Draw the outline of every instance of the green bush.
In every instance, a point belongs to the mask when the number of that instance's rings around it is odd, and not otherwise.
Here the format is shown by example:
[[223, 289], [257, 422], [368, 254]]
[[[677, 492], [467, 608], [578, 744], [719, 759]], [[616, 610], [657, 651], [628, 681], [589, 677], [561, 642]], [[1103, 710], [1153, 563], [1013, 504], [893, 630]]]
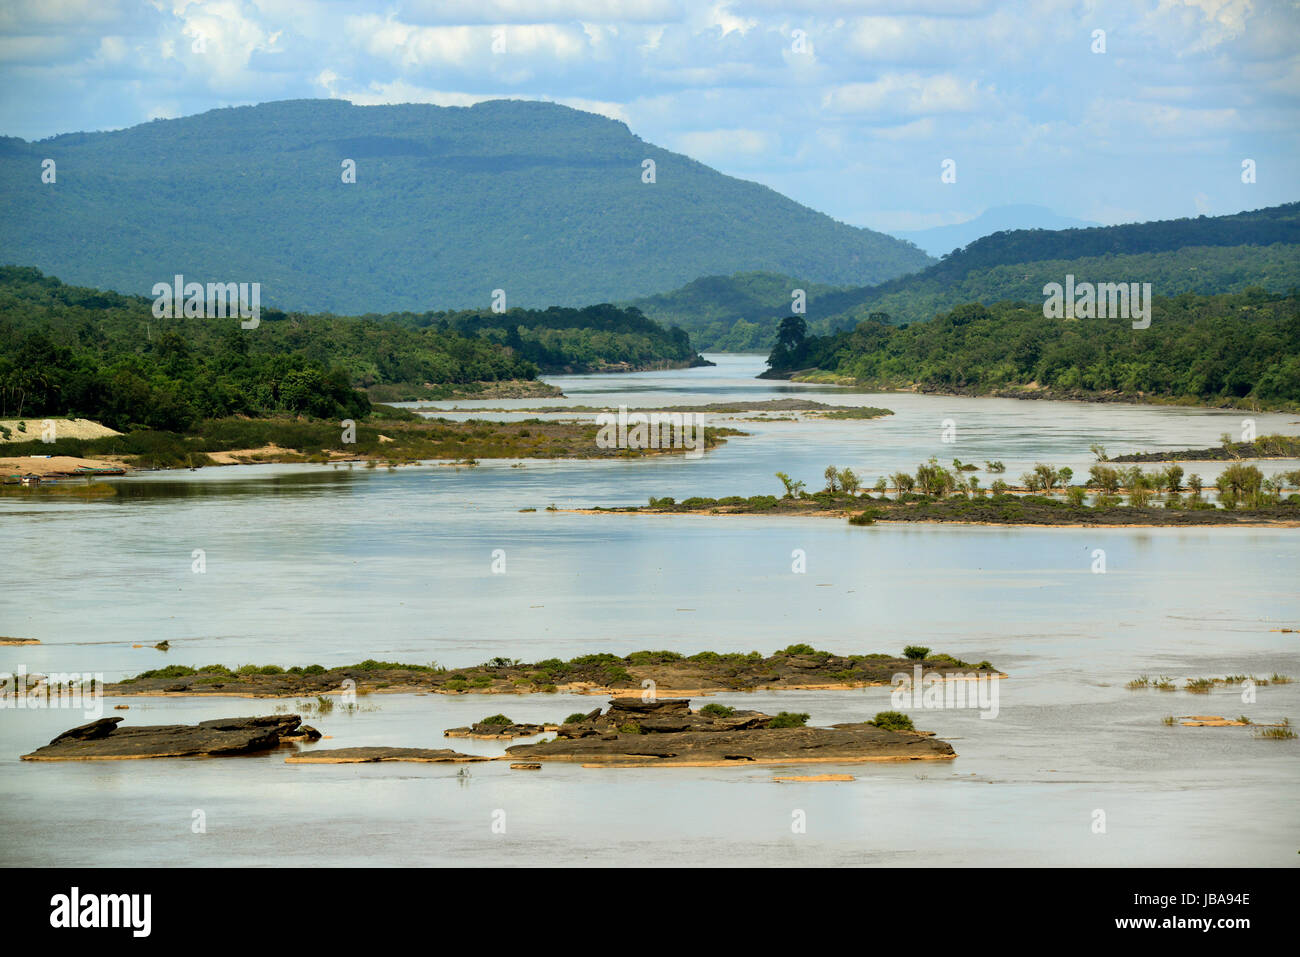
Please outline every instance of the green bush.
[[586, 713], [572, 713], [561, 723], [568, 724], [580, 723], [586, 720]]
[[812, 655], [823, 654], [811, 646], [805, 643], [794, 643], [777, 653], [787, 655]]
[[896, 731], [915, 731], [912, 719], [907, 714], [895, 711], [883, 711], [878, 713], [870, 723], [885, 730]]
[[770, 720], [767, 726], [770, 728], [792, 728], [805, 726], [810, 716], [808, 713], [794, 713], [783, 711]]
[[487, 717], [476, 723], [485, 726], [508, 726], [514, 724], [513, 720], [503, 714], [498, 713]]
[[930, 653], [931, 649], [924, 646], [910, 645], [905, 647], [903, 651], [904, 657], [910, 660], [924, 660]]
[[163, 668], [143, 672], [135, 677], [140, 678], [161, 678], [165, 679], [187, 677], [192, 676], [198, 673], [194, 668], [188, 666], [170, 665]]
[[705, 705], [699, 709], [699, 714], [720, 718], [730, 717], [734, 714], [736, 709], [716, 703], [711, 703]]

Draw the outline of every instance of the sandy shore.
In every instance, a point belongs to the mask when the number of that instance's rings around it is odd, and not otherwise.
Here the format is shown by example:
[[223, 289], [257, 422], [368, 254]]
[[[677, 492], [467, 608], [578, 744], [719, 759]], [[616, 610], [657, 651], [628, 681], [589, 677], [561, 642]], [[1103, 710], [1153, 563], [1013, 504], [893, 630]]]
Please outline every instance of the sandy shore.
[[92, 459], [69, 456], [22, 456], [18, 457], [0, 457], [0, 476], [33, 474], [44, 476], [54, 473], [72, 472], [79, 468], [108, 469], [117, 469], [126, 467], [119, 462], [108, 459]]

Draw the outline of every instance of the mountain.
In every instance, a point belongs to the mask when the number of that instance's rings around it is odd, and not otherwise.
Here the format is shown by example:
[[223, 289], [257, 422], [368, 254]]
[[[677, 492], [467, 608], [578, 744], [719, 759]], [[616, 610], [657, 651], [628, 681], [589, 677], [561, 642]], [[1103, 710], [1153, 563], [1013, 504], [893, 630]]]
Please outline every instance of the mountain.
[[[425, 105], [357, 106], [342, 100], [296, 100], [225, 109], [108, 132], [64, 134], [36, 142], [0, 138], [0, 225], [5, 261], [53, 272], [68, 282], [141, 294], [178, 273], [198, 282], [261, 282], [263, 305], [345, 314], [488, 307], [495, 289], [505, 289], [507, 306], [579, 305], [624, 300], [680, 285], [703, 274], [765, 269], [838, 285], [875, 283], [929, 265], [929, 256], [902, 240], [835, 221], [763, 186], [734, 178], [642, 140], [620, 122], [551, 103], [497, 100], [465, 108]], [[55, 183], [42, 182], [42, 162], [54, 159]], [[343, 183], [345, 160], [355, 161], [355, 183]], [[643, 160], [654, 160], [654, 183], [643, 182]]]
[[973, 219], [960, 223], [913, 231], [895, 231], [893, 235], [913, 243], [932, 256], [939, 257], [992, 233], [1011, 230], [1045, 229], [1050, 230], [1099, 226], [1098, 223], [1062, 216], [1045, 207], [1031, 204], [1015, 204], [989, 208]]
[[[744, 272], [729, 276], [708, 276], [697, 279], [675, 290], [635, 300], [629, 304], [657, 322], [682, 328], [689, 334], [694, 347], [703, 351], [768, 352], [780, 320], [791, 312], [793, 291], [803, 289], [809, 308], [815, 305], [820, 314], [829, 314], [823, 305], [831, 301], [841, 288], [769, 272]], [[836, 303], [829, 312], [839, 312], [854, 302]], [[828, 331], [813, 323], [809, 323], [814, 331]]]
[[1008, 231], [982, 237], [920, 272], [857, 291], [858, 302], [828, 322], [833, 327], [848, 328], [873, 314], [886, 313], [893, 323], [924, 321], [966, 302], [991, 303], [1004, 300], [1042, 301], [1042, 287], [1049, 282], [1061, 282], [1071, 272], [1083, 282], [1151, 282], [1157, 296], [1193, 291], [1201, 294], [1240, 292], [1253, 285], [1280, 292], [1300, 284], [1300, 202], [1215, 217], [1200, 217], [1081, 229]]

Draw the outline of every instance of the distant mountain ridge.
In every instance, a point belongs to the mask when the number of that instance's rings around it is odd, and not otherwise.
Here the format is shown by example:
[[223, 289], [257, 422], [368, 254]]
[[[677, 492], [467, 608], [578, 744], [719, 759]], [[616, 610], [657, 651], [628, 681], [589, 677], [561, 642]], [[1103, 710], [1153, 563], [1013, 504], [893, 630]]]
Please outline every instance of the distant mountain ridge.
[[[498, 100], [463, 108], [413, 104], [365, 107], [338, 100], [293, 100], [226, 109], [109, 132], [71, 133], [35, 142], [0, 138], [0, 232], [4, 261], [39, 268], [72, 283], [141, 294], [178, 273], [199, 281], [260, 281], [264, 305], [351, 314], [488, 307], [494, 289], [505, 289], [507, 306], [573, 306], [630, 299], [680, 285], [704, 274], [759, 270], [796, 274], [839, 286], [873, 283], [925, 267], [931, 258], [904, 241], [836, 221], [758, 184], [733, 178], [639, 139], [623, 123], [551, 103]], [[55, 160], [55, 183], [40, 180], [45, 158]], [[344, 160], [356, 162], [355, 183], [343, 182]], [[654, 161], [654, 182], [643, 182], [645, 160]]]
[[964, 303], [1041, 300], [1043, 284], [1062, 281], [1067, 271], [1093, 281], [1151, 282], [1157, 295], [1238, 293], [1255, 286], [1279, 293], [1300, 285], [1300, 202], [1235, 214], [1084, 229], [1003, 231], [980, 239], [926, 269], [870, 287], [824, 287], [796, 277], [754, 273], [706, 277], [675, 290], [633, 301], [651, 319], [685, 328], [697, 348], [706, 351], [765, 351], [771, 348], [780, 319], [790, 314], [791, 290], [803, 287], [807, 293], [806, 323], [812, 336], [851, 328], [864, 319], [885, 314], [892, 325], [924, 321]]
[[1031, 204], [1014, 204], [988, 208], [978, 216], [964, 222], [914, 231], [895, 231], [891, 234], [913, 243], [932, 256], [939, 257], [995, 232], [1031, 229], [1044, 229], [1053, 230], [1096, 227], [1103, 224], [1060, 215], [1047, 207]]

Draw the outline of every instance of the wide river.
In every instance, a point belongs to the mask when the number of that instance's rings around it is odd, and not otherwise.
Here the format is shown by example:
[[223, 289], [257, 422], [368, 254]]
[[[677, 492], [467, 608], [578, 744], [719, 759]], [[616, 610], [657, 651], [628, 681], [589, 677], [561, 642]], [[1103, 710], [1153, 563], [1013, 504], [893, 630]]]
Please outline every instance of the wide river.
[[[1041, 460], [1086, 474], [1094, 441], [1111, 452], [1206, 447], [1240, 431], [1243, 414], [1197, 409], [859, 393], [755, 379], [761, 358], [717, 355], [718, 367], [633, 375], [554, 378], [565, 400], [426, 404], [427, 409], [679, 404], [798, 397], [896, 410], [877, 421], [714, 421], [750, 432], [698, 458], [404, 467], [242, 466], [130, 476], [110, 501], [53, 503], [0, 499], [0, 634], [41, 639], [41, 646], [0, 648], [0, 672], [102, 672], [109, 680], [166, 664], [348, 664], [367, 658], [464, 666], [499, 655], [527, 660], [643, 649], [764, 651], [803, 641], [839, 653], [895, 652], [914, 643], [1005, 670], [995, 719], [974, 710], [906, 708], [919, 726], [954, 744], [956, 761], [834, 767], [595, 770], [557, 763], [527, 774], [499, 762], [468, 765], [286, 765], [282, 757], [31, 764], [17, 758], [86, 718], [80, 711], [0, 709], [0, 863], [46, 865], [468, 864], [1295, 865], [1300, 861], [1300, 741], [1262, 741], [1248, 728], [1165, 727], [1164, 715], [1247, 715], [1261, 723], [1300, 717], [1300, 683], [1262, 685], [1248, 704], [1237, 687], [1202, 695], [1124, 688], [1134, 676], [1299, 675], [1300, 622], [1300, 529], [1116, 529], [889, 526], [858, 528], [828, 518], [566, 515], [545, 508], [640, 503], [647, 497], [779, 493], [778, 469], [819, 488], [826, 464], [851, 467], [868, 481], [926, 460], [1003, 461], [1010, 481]], [[310, 717], [335, 745], [449, 746], [440, 732], [501, 710], [517, 721], [553, 721], [603, 700], [570, 695], [511, 697], [370, 695], [359, 713]], [[810, 712], [812, 725], [864, 719], [892, 706], [887, 687], [845, 692], [720, 695], [714, 700], [743, 707]], [[225, 698], [130, 698], [127, 722], [158, 724], [270, 712], [275, 702]], [[775, 773], [852, 773], [850, 783], [773, 783]], [[1300, 432], [1295, 416], [1255, 415], [1257, 432]], [[457, 749], [500, 754], [497, 743], [455, 741]], [[1289, 461], [1264, 463], [1266, 474], [1300, 467]], [[807, 573], [792, 572], [793, 551], [805, 553]], [[1096, 550], [1105, 551], [1106, 574], [1093, 573]], [[504, 552], [505, 573], [492, 572], [495, 551]], [[1186, 466], [1212, 480], [1218, 466]]]

